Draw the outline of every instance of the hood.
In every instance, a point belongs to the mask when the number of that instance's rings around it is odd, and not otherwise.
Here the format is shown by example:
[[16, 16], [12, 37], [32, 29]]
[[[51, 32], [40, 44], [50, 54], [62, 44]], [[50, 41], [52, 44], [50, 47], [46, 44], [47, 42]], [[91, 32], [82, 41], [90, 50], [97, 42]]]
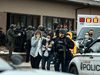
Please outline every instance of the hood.
[[72, 41], [72, 33], [71, 32], [67, 32], [68, 35], [69, 33], [70, 37], [69, 37]]

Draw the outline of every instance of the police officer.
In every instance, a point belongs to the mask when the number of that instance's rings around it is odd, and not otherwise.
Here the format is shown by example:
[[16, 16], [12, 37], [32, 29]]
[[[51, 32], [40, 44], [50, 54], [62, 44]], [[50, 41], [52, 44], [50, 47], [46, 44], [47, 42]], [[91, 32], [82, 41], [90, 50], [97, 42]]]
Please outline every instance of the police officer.
[[43, 27], [44, 33], [47, 34], [47, 32], [46, 27]]
[[17, 36], [18, 33], [21, 33], [21, 36], [17, 37], [16, 36], [15, 43], [15, 47], [14, 52], [21, 52], [22, 44], [22, 39], [23, 33], [20, 28], [20, 25], [17, 25], [16, 27], [16, 31], [15, 29], [14, 32]]
[[62, 72], [68, 72], [68, 67], [69, 63], [72, 58], [72, 55], [69, 49], [73, 49], [74, 48], [74, 44], [70, 39], [65, 36], [66, 32], [64, 29], [60, 29], [62, 30], [59, 30], [59, 36], [55, 41], [50, 54], [54, 51], [54, 52], [58, 52], [57, 53], [55, 57], [55, 71], [59, 71], [59, 66], [61, 62], [62, 68]]
[[53, 37], [52, 29], [50, 28], [48, 28], [48, 34], [52, 35], [51, 36], [51, 40]]
[[13, 49], [14, 41], [15, 38], [22, 35], [20, 34], [22, 33], [15, 34], [14, 31], [16, 28], [13, 23], [12, 25], [11, 23], [10, 28], [9, 30], [8, 28], [7, 34], [8, 44], [9, 54], [7, 60], [10, 61], [11, 61], [11, 57]]
[[44, 33], [43, 28], [44, 27], [40, 25], [39, 27], [38, 25], [38, 31], [39, 29], [42, 33], [42, 36], [45, 37], [46, 37], [46, 33]]
[[21, 44], [22, 44], [21, 48], [21, 52], [25, 52], [24, 45], [26, 41], [26, 27], [22, 27], [22, 30], [21, 28], [23, 35], [22, 36], [22, 40]]
[[54, 42], [56, 38], [57, 39], [59, 36], [59, 31], [61, 27], [59, 25], [56, 27], [56, 31], [54, 31], [53, 36], [52, 40], [53, 39]]
[[57, 28], [58, 24], [58, 22], [54, 22], [53, 24], [54, 26], [54, 30]]
[[28, 27], [26, 33], [26, 39], [27, 41], [25, 46], [26, 54], [26, 62], [29, 62], [29, 58], [31, 46], [31, 40], [32, 36], [34, 36], [35, 31], [33, 31], [33, 27], [31, 25], [29, 26]]
[[5, 46], [5, 35], [3, 31], [3, 27], [0, 27], [0, 46]]

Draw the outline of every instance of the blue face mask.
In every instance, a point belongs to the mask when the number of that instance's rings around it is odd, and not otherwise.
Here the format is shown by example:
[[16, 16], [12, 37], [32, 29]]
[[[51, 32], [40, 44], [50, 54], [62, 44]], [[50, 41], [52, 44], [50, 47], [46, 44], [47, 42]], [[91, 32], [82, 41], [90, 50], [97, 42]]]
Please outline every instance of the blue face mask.
[[87, 35], [85, 35], [86, 40], [89, 36]]
[[50, 41], [50, 39], [48, 38], [44, 38], [47, 40], [45, 41]]
[[40, 38], [40, 35], [37, 35], [35, 36]]
[[71, 35], [67, 35], [68, 39], [70, 36]]

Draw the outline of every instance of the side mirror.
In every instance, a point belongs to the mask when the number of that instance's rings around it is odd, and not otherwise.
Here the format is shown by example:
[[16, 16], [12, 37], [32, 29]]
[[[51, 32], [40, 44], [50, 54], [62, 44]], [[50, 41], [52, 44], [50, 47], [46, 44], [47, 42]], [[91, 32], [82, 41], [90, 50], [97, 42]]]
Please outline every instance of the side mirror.
[[88, 51], [90, 52], [93, 52], [93, 49], [91, 48], [90, 47]]
[[84, 46], [85, 45], [81, 44], [80, 43], [79, 48], [84, 48]]
[[84, 46], [85, 45], [81, 44], [79, 46], [79, 53], [82, 54], [84, 53]]
[[23, 61], [23, 59], [21, 55], [13, 55], [11, 58], [11, 62], [15, 65], [20, 65]]

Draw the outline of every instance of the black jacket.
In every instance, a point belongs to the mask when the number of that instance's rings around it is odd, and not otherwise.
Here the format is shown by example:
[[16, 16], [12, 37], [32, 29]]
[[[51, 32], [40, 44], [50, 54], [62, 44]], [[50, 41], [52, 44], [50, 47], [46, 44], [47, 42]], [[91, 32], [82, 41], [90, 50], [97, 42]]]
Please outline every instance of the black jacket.
[[[68, 51], [66, 51], [66, 57], [70, 58], [71, 53], [69, 49], [73, 49], [74, 47], [74, 43], [73, 43], [71, 39], [70, 41], [70, 39], [66, 37], [62, 38], [58, 37], [55, 41], [53, 46], [52, 47], [50, 54], [53, 52], [57, 52], [57, 53], [62, 60], [63, 58], [64, 51], [60, 51], [58, 50], [62, 47], [60, 46], [58, 46], [58, 41], [61, 41], [59, 40], [63, 41], [62, 45], [65, 46]], [[66, 40], [66, 41], [65, 42], [65, 40]]]

